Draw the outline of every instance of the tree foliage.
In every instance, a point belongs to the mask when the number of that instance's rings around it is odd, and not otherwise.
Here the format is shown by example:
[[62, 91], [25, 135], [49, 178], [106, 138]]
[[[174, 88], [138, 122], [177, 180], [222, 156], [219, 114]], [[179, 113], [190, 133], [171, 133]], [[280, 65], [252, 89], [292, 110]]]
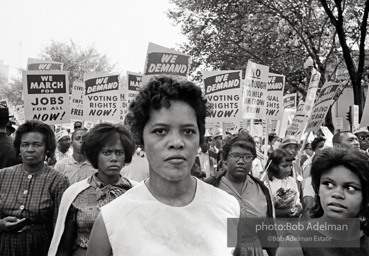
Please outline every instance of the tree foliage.
[[106, 72], [108, 73], [112, 71], [114, 67], [114, 65], [110, 63], [109, 58], [104, 54], [99, 53], [96, 48], [92, 45], [84, 49], [82, 48], [71, 40], [69, 43], [52, 41], [50, 44], [43, 49], [41, 51], [40, 57], [43, 59], [56, 61], [64, 63], [64, 70], [69, 71], [69, 84], [71, 89], [74, 81], [83, 81], [83, 77], [85, 73], [92, 72]]
[[[352, 83], [354, 94], [354, 104], [359, 105], [359, 116], [362, 117], [363, 105], [364, 105], [363, 98], [362, 82], [363, 80], [365, 60], [365, 46], [367, 42], [368, 22], [369, 4], [369, 0], [363, 1], [347, 1], [337, 0], [333, 1], [327, 0], [319, 0], [326, 13], [330, 20], [331, 24], [335, 27], [342, 51], [342, 54]], [[358, 55], [358, 63], [355, 65], [355, 53], [350, 46], [350, 44], [358, 47]]]
[[363, 105], [362, 88], [361, 84], [364, 70], [365, 44], [369, 42], [366, 37], [369, 6], [369, 1], [343, 0], [313, 0], [297, 1], [283, 0], [279, 1], [273, 0], [256, 0], [261, 4], [272, 14], [280, 17], [287, 21], [291, 29], [293, 29], [308, 53], [315, 63], [315, 67], [323, 74], [322, 78], [324, 83], [325, 79], [334, 78], [337, 67], [344, 63], [349, 73], [354, 93], [354, 104], [359, 105], [359, 112], [361, 117]]
[[[194, 56], [194, 68], [202, 67], [209, 69], [239, 69], [244, 70], [249, 59], [261, 64], [268, 65], [271, 72], [280, 73], [286, 76], [286, 87], [292, 86], [304, 95], [308, 86], [303, 82], [307, 74], [303, 64], [309, 55], [314, 61], [314, 66], [321, 74], [321, 85], [328, 79], [334, 78], [337, 67], [351, 55], [360, 42], [365, 42], [363, 25], [367, 20], [365, 16], [367, 3], [363, 3], [359, 1], [351, 0], [343, 1], [337, 0], [333, 3], [342, 3], [341, 14], [341, 23], [342, 30], [338, 30], [336, 25], [329, 16], [323, 2], [332, 2], [334, 1], [314, 0], [295, 1], [289, 0], [190, 0], [186, 1], [171, 0], [178, 7], [168, 12], [169, 17], [174, 21], [176, 25], [181, 25], [182, 33], [187, 36], [189, 42], [182, 45], [182, 51]], [[349, 55], [341, 50], [342, 42], [341, 38], [342, 31], [345, 32]], [[335, 15], [341, 13], [332, 3], [327, 6]]]
[[22, 95], [23, 87], [23, 83], [21, 77], [13, 77], [8, 85], [6, 78], [0, 77], [0, 85], [1, 83], [0, 89], [0, 93], [7, 99], [10, 104], [14, 106], [21, 105], [23, 104]]
[[303, 49], [289, 33], [286, 29], [286, 25], [284, 21], [278, 17], [273, 17], [263, 11], [263, 6], [253, 1], [242, 1], [238, 0], [224, 1], [199, 1], [193, 0], [187, 1], [173, 0], [178, 8], [171, 10], [168, 14], [176, 23], [180, 25], [184, 34], [188, 36], [189, 42], [182, 46], [182, 50], [194, 57], [194, 68], [202, 66], [208, 69], [239, 69], [244, 70], [249, 59], [261, 64], [268, 65], [272, 73], [273, 72], [285, 74], [287, 82], [304, 93], [296, 84], [303, 73], [303, 63], [307, 56]]

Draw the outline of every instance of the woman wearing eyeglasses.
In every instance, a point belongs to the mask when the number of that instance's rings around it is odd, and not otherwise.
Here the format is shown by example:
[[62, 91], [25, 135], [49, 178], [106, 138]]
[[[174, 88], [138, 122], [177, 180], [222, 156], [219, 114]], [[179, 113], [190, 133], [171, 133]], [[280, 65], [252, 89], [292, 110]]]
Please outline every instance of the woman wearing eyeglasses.
[[[226, 170], [220, 172], [204, 181], [215, 186], [227, 192], [236, 198], [240, 204], [241, 212], [241, 218], [247, 218], [246, 222], [240, 222], [244, 225], [240, 228], [243, 232], [240, 236], [238, 255], [263, 255], [262, 246], [261, 241], [266, 240], [261, 238], [263, 234], [260, 232], [256, 233], [255, 226], [256, 222], [249, 220], [252, 218], [260, 220], [268, 218], [273, 218], [273, 207], [268, 189], [259, 179], [255, 178], [251, 175], [252, 171], [252, 163], [256, 156], [256, 151], [254, 139], [248, 133], [240, 133], [227, 137], [223, 146], [223, 163]], [[274, 255], [276, 249], [272, 248], [265, 248], [269, 255]]]

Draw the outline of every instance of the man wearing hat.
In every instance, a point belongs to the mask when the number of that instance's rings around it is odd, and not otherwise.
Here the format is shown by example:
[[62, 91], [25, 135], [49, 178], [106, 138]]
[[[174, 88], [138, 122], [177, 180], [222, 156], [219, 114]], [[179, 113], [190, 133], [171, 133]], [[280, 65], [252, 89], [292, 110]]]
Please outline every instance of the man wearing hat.
[[224, 167], [222, 166], [223, 160], [223, 156], [222, 152], [223, 140], [222, 141], [223, 135], [223, 131], [224, 130], [220, 129], [213, 135], [212, 139], [215, 143], [215, 150], [217, 157], [216, 155], [217, 167], [217, 171], [221, 170]]
[[67, 131], [66, 130], [62, 130], [57, 133], [56, 132], [57, 148], [55, 152], [55, 156], [56, 162], [69, 157], [70, 154], [71, 156], [71, 152], [69, 152], [70, 146], [71, 144], [70, 137]]
[[354, 133], [357, 137], [359, 141], [360, 145], [360, 149], [364, 150], [365, 151], [369, 154], [369, 132], [368, 127], [363, 127], [359, 129]]
[[204, 141], [200, 146], [201, 150], [198, 154], [196, 159], [202, 171], [206, 174], [206, 178], [211, 177], [209, 176], [215, 175], [217, 164], [216, 158], [213, 156], [217, 156], [210, 151], [210, 146], [208, 140], [205, 139], [205, 143]]
[[59, 161], [55, 165], [55, 169], [63, 174], [68, 177], [70, 184], [73, 184], [77, 182], [87, 178], [97, 172], [97, 170], [93, 168], [90, 162], [86, 160], [86, 156], [82, 153], [81, 149], [82, 143], [87, 132], [83, 128], [78, 128], [73, 132], [71, 137], [72, 141], [73, 154], [68, 155], [70, 156]]
[[20, 159], [16, 154], [16, 152], [13, 144], [14, 140], [6, 133], [6, 128], [9, 122], [9, 112], [8, 108], [3, 105], [0, 105], [0, 169], [11, 166], [15, 165], [21, 162]]
[[214, 140], [215, 145], [214, 149], [217, 154], [221, 151], [222, 147], [222, 130], [218, 130], [212, 137], [213, 142]]

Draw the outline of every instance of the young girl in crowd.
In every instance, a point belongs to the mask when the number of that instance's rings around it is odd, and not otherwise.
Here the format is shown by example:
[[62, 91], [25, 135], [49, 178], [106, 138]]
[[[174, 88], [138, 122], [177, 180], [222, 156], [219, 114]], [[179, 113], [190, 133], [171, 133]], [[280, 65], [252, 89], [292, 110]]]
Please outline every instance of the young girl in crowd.
[[[351, 255], [360, 256], [369, 255], [369, 226], [368, 222], [369, 214], [369, 158], [365, 153], [358, 150], [352, 150], [340, 148], [326, 148], [316, 155], [313, 159], [311, 171], [312, 183], [316, 196], [316, 203], [312, 211], [311, 216], [315, 219], [311, 219], [311, 223], [333, 223], [336, 227], [341, 224], [351, 223], [351, 228], [339, 232], [332, 229], [320, 228], [308, 233], [307, 229], [292, 235], [296, 237], [317, 237], [328, 238], [320, 244], [314, 243], [295, 242], [286, 246], [281, 246], [277, 251], [277, 255], [281, 255], [285, 256], [292, 255], [296, 256], [303, 255], [331, 255], [344, 256]], [[352, 221], [353, 219], [361, 222], [355, 227]], [[285, 240], [296, 241], [293, 237]]]
[[299, 217], [302, 210], [302, 206], [300, 202], [300, 196], [296, 181], [291, 175], [292, 169], [292, 161], [295, 159], [288, 152], [281, 149], [275, 149], [270, 155], [266, 164], [267, 168], [267, 178], [265, 182], [266, 186], [270, 189], [271, 196], [274, 203], [276, 217]]
[[83, 256], [86, 254], [88, 242], [93, 225], [96, 218], [100, 212], [100, 208], [123, 194], [132, 187], [131, 182], [127, 179], [120, 176], [120, 172], [124, 165], [130, 162], [135, 149], [134, 143], [129, 132], [124, 126], [107, 123], [100, 123], [93, 127], [87, 134], [82, 144], [82, 151], [92, 165], [98, 172], [87, 179], [78, 182], [69, 187], [63, 196], [59, 214], [52, 242], [50, 248], [49, 255], [64, 255]]

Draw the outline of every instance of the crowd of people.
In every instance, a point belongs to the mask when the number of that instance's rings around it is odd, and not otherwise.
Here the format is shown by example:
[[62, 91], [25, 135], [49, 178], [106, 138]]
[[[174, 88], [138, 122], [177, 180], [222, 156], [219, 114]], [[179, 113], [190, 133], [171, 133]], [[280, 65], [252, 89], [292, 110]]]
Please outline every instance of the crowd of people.
[[[6, 128], [9, 122], [9, 109], [0, 105], [0, 255], [72, 255], [76, 256], [93, 255], [268, 255], [369, 255], [369, 130], [363, 128], [355, 132], [343, 131], [335, 134], [329, 147], [325, 135], [317, 134], [313, 140], [304, 144], [291, 135], [280, 139], [273, 133], [264, 138], [250, 134], [247, 130], [241, 129], [236, 133], [223, 136], [222, 131], [211, 135], [205, 126], [205, 120], [212, 110], [199, 87], [188, 81], [179, 82], [161, 75], [144, 86], [131, 104], [124, 124], [98, 123], [88, 131], [83, 126], [83, 122], [76, 122], [70, 135], [65, 129], [55, 133], [51, 126], [37, 120], [28, 120], [16, 129], [14, 136], [7, 135]], [[300, 237], [301, 233], [281, 233], [276, 230], [260, 231], [254, 227], [263, 222], [274, 223], [279, 220], [290, 221], [303, 220], [307, 222], [326, 219], [355, 219], [361, 222], [357, 236], [335, 237], [320, 230], [316, 230], [320, 235], [331, 236], [342, 244], [342, 248], [309, 245], [296, 242], [293, 247], [283, 243], [281, 237]], [[344, 246], [352, 240], [357, 241], [357, 247]], [[266, 148], [263, 140], [268, 140]]]

